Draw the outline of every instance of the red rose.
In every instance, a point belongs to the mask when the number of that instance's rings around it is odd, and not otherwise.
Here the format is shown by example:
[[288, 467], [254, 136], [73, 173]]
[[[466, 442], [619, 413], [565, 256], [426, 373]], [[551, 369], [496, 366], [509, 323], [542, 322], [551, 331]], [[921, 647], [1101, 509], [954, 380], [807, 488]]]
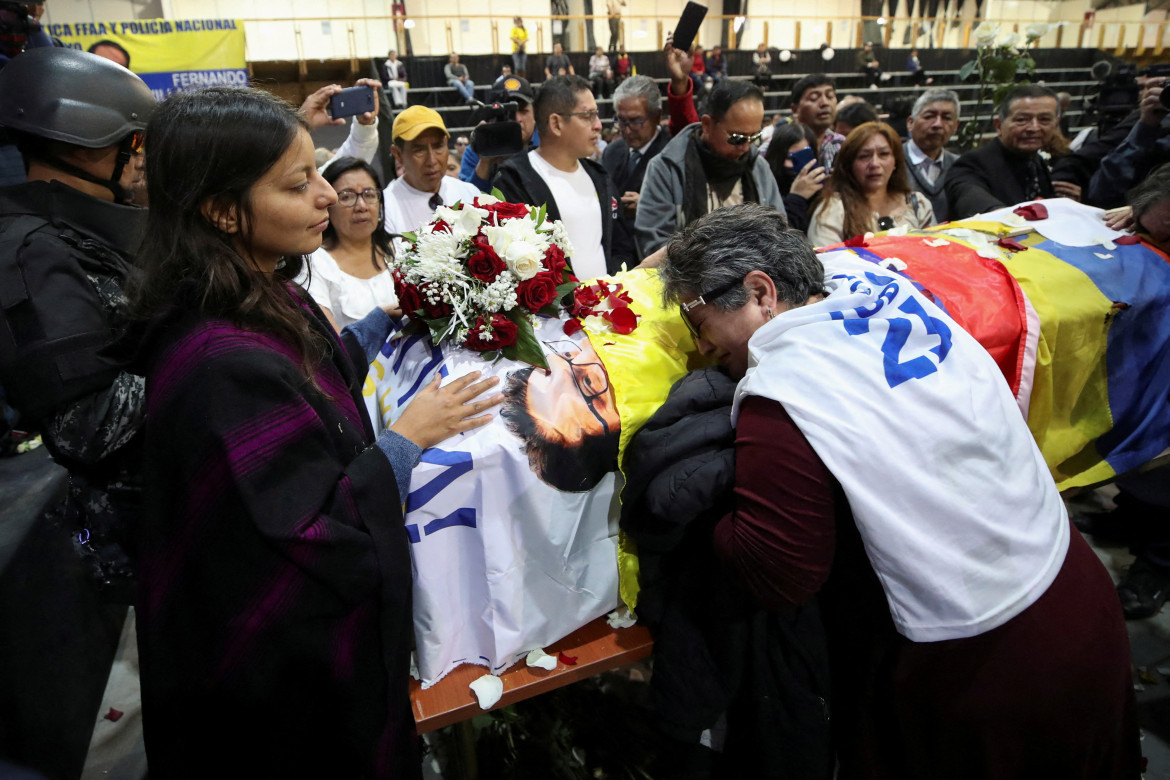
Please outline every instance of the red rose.
[[573, 291], [573, 301], [569, 309], [570, 314], [575, 317], [584, 316], [593, 308], [597, 306], [600, 302], [600, 298], [595, 289], [591, 286], [582, 286]]
[[473, 253], [468, 259], [468, 269], [472, 276], [489, 284], [495, 281], [499, 274], [506, 269], [506, 265], [490, 245], [487, 239], [481, 236], [476, 236], [472, 241], [471, 248]]
[[548, 276], [544, 274], [540, 274], [519, 284], [516, 291], [518, 302], [532, 312], [536, 312], [553, 302], [556, 298], [556, 283]]
[[497, 221], [508, 218], [526, 218], [530, 216], [530, 211], [527, 205], [520, 203], [510, 203], [502, 201], [485, 208], [496, 213], [497, 217]]
[[567, 267], [567, 262], [564, 254], [560, 247], [553, 244], [546, 251], [544, 258], [544, 266], [555, 275], [556, 279], [560, 280], [562, 270]]
[[[474, 351], [484, 352], [497, 350], [514, 344], [518, 335], [517, 325], [501, 314], [487, 315], [481, 315], [473, 322], [463, 346]], [[483, 326], [490, 323], [491, 332], [487, 339], [483, 338]]]
[[403, 278], [402, 273], [396, 270], [393, 276], [395, 291], [399, 301], [399, 304], [403, 311], [412, 315], [417, 311], [422, 308], [422, 299], [416, 286], [406, 283]]
[[418, 290], [421, 300], [421, 306], [427, 318], [436, 319], [451, 315], [452, 310], [451, 306], [441, 298], [442, 289], [436, 282], [428, 282], [419, 286]]
[[451, 233], [450, 225], [442, 219], [437, 219], [434, 223], [433, 233]]

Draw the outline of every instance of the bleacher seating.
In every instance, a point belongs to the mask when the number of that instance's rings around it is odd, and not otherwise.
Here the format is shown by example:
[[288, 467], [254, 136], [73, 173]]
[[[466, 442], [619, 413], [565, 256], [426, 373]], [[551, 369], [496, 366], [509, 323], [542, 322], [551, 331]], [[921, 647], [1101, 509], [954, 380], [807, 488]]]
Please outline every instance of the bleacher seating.
[[[817, 51], [799, 53], [788, 63], [773, 62], [773, 75], [766, 93], [766, 109], [769, 115], [790, 115], [789, 103], [790, 86], [808, 72], [827, 72], [836, 79], [838, 95], [857, 94], [886, 111], [894, 100], [913, 97], [920, 91], [909, 83], [909, 76], [902, 68], [907, 49], [890, 49], [878, 51], [884, 70], [890, 76], [877, 90], [866, 89], [864, 75], [854, 71], [841, 71], [842, 66], [854, 62], [854, 51], [841, 49], [830, 62], [824, 62]], [[1093, 49], [1038, 49], [1031, 52], [1038, 65], [1032, 78], [1073, 96], [1069, 113], [1074, 131], [1085, 125], [1083, 100], [1098, 84], [1090, 75], [1091, 64], [1103, 59], [1112, 60], [1112, 56]], [[408, 103], [429, 105], [439, 111], [453, 134], [470, 132], [472, 109], [464, 105], [453, 87], [444, 85], [441, 68], [446, 58], [418, 58], [410, 63], [411, 87], [408, 91]], [[978, 102], [978, 83], [973, 80], [959, 82], [959, 67], [973, 56], [972, 50], [920, 50], [921, 63], [934, 81], [931, 87], [944, 87], [958, 92], [964, 116], [971, 117]], [[476, 84], [476, 96], [486, 100], [492, 82], [505, 60], [499, 54], [463, 57]], [[669, 81], [658, 52], [638, 52], [630, 55], [639, 72], [654, 77], [664, 92]], [[733, 78], [750, 79], [750, 51], [725, 52]], [[543, 79], [543, 58], [534, 55], [530, 60], [530, 74], [535, 85]], [[612, 121], [612, 99], [598, 98], [604, 124]], [[587, 71], [587, 54], [569, 53], [579, 74]], [[984, 131], [992, 129], [988, 121]]]

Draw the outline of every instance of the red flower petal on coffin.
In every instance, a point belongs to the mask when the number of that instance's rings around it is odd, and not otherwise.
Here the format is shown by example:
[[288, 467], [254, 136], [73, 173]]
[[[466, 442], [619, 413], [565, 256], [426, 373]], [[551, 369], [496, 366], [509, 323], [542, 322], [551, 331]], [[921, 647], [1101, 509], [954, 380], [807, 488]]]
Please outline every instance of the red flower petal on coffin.
[[843, 245], [846, 247], [863, 247], [867, 246], [864, 236], [858, 235], [846, 240]]
[[614, 331], [623, 335], [631, 333], [637, 326], [637, 316], [629, 307], [620, 307], [604, 313], [603, 318], [611, 323]]
[[1014, 209], [1013, 213], [1031, 221], [1038, 220], [1047, 219], [1049, 215], [1045, 205], [1038, 203], [1032, 203]]
[[591, 310], [599, 304], [601, 299], [592, 287], [582, 286], [573, 291], [573, 299], [569, 309], [570, 315], [574, 317], [585, 316], [591, 312]]
[[111, 707], [107, 713], [102, 717], [112, 722], [116, 722], [121, 719], [124, 713], [112, 707]]
[[1015, 240], [1010, 238], [1000, 238], [996, 243], [1001, 247], [1013, 251], [1022, 251], [1027, 249], [1027, 247]]
[[578, 658], [577, 656], [569, 656], [562, 651], [558, 653], [558, 660], [562, 663], [572, 666], [577, 664]]
[[571, 336], [579, 332], [583, 329], [583, 325], [580, 320], [573, 318], [565, 321], [563, 328], [564, 333]]
[[1134, 245], [1140, 243], [1140, 238], [1135, 235], [1124, 235], [1113, 240], [1114, 243], [1118, 245]]

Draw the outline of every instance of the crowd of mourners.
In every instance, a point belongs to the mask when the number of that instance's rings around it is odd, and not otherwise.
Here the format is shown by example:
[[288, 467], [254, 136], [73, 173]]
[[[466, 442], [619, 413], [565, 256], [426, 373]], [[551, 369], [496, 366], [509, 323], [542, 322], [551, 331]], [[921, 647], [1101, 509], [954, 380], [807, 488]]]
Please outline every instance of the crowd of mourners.
[[[878, 322], [895, 308], [937, 311], [911, 284], [861, 283], [858, 268], [813, 252], [871, 231], [922, 228], [1030, 200], [1066, 197], [1105, 209], [1108, 223], [1170, 250], [1170, 143], [1160, 79], [1148, 79], [1132, 115], [1070, 148], [1057, 95], [1042, 85], [1017, 85], [996, 109], [994, 136], [961, 156], [948, 149], [962, 120], [958, 95], [944, 88], [921, 89], [903, 126], [886, 121], [862, 98], [839, 100], [833, 78], [810, 73], [791, 87], [791, 119], [767, 121], [761, 81], [772, 59], [758, 51], [756, 78], [728, 78], [717, 46], [696, 80], [697, 53], [666, 47], [667, 88], [596, 51], [586, 78], [554, 60], [539, 87], [526, 79], [526, 32], [518, 16], [512, 33], [514, 69], [492, 84], [492, 98], [516, 103], [523, 150], [494, 158], [461, 148], [458, 175], [449, 170], [451, 135], [439, 111], [407, 102], [405, 67], [391, 55], [374, 97], [392, 103], [392, 171], [377, 167], [379, 108], [354, 117], [342, 148], [319, 162], [309, 131], [338, 121], [326, 110], [339, 85], [317, 90], [299, 109], [260, 89], [212, 87], [156, 98], [125, 62], [46, 44], [5, 59], [0, 75], [0, 124], [6, 133], [0, 194], [0, 380], [7, 402], [70, 473], [65, 522], [97, 585], [135, 608], [145, 746], [151, 777], [277, 776], [418, 778], [422, 767], [407, 690], [412, 642], [410, 551], [400, 509], [423, 450], [490, 421], [503, 396], [477, 374], [424, 388], [390, 429], [376, 432], [361, 396], [367, 368], [401, 318], [390, 268], [403, 234], [428, 221], [436, 209], [498, 189], [506, 200], [545, 207], [570, 236], [572, 272], [581, 280], [652, 267], [711, 367], [684, 378], [628, 451], [641, 519], [626, 527], [646, 556], [648, 620], [662, 653], [654, 667], [661, 777], [930, 778], [1138, 778], [1141, 758], [1124, 620], [1157, 612], [1170, 585], [1170, 533], [1152, 523], [1132, 572], [1117, 588], [1073, 524], [1015, 401], [990, 356], [953, 322], [932, 319], [948, 345], [934, 375], [895, 385], [864, 367], [882, 328], [841, 330], [842, 318]], [[1119, 505], [1164, 520], [1165, 509], [1139, 486], [1123, 490]], [[597, 157], [602, 95], [611, 95], [618, 136]], [[463, 100], [476, 102], [467, 69], [453, 54], [444, 75]]]

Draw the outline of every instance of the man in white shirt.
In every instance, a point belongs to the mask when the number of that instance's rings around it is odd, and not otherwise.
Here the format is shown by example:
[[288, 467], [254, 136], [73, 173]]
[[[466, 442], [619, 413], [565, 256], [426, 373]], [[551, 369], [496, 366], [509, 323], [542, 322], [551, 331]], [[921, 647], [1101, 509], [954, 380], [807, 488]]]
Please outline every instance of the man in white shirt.
[[959, 156], [943, 148], [959, 127], [960, 106], [957, 94], [953, 91], [945, 89], [928, 89], [916, 100], [907, 123], [910, 138], [905, 145], [909, 182], [912, 189], [921, 193], [930, 200], [934, 213], [941, 221], [948, 213], [945, 187], [946, 172]]
[[480, 191], [473, 185], [445, 175], [449, 153], [448, 146], [449, 134], [440, 115], [432, 109], [422, 106], [412, 106], [399, 113], [393, 124], [393, 153], [396, 163], [402, 166], [402, 176], [392, 182], [384, 191], [384, 199], [387, 227], [390, 232], [401, 233], [415, 230], [432, 219], [435, 209], [441, 205], [451, 206], [460, 201], [472, 201]]
[[605, 170], [600, 164], [588, 159], [595, 151], [602, 127], [589, 82], [578, 76], [557, 76], [545, 82], [536, 96], [534, 110], [541, 141], [540, 147], [525, 154], [514, 155], [501, 166], [493, 181], [506, 200], [535, 206], [546, 205], [548, 218], [560, 220], [566, 228], [573, 250], [568, 260], [575, 275], [583, 280], [614, 273], [621, 268], [610, 253], [614, 222], [618, 213], [617, 201]]

